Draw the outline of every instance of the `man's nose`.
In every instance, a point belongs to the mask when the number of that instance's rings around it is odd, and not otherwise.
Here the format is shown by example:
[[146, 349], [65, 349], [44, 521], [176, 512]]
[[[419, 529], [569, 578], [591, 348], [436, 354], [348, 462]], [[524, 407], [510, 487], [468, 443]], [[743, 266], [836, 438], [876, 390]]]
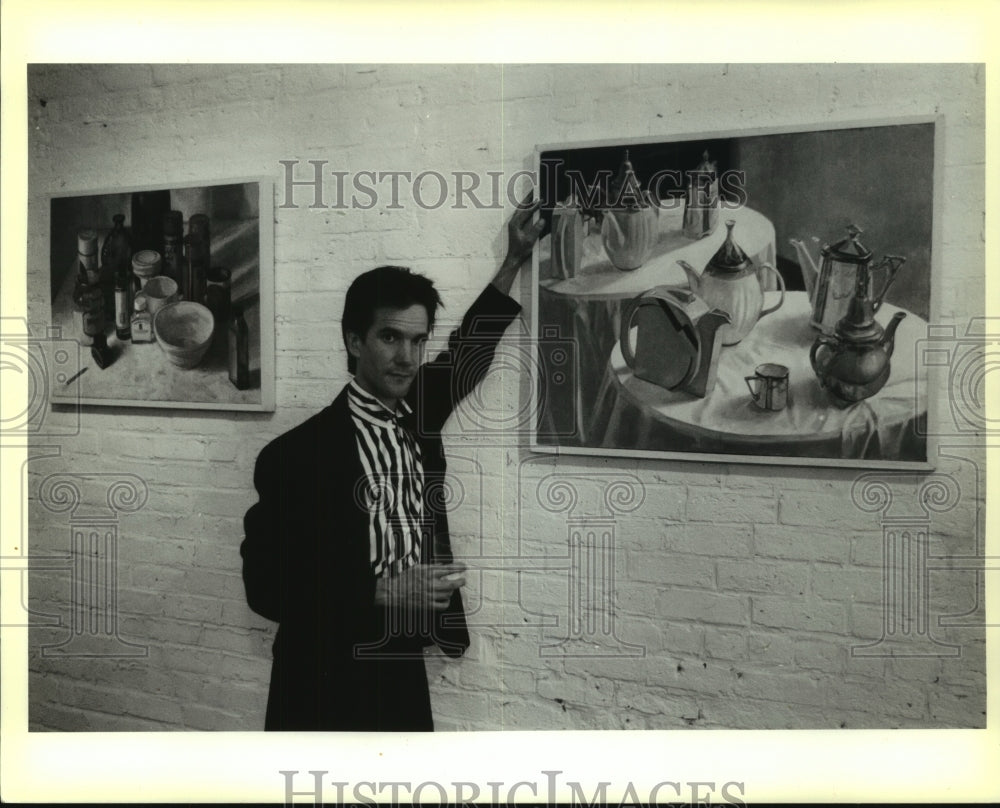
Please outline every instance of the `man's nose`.
[[419, 347], [412, 343], [405, 341], [401, 341], [396, 353], [396, 362], [401, 365], [406, 366], [412, 366], [418, 361], [419, 353]]

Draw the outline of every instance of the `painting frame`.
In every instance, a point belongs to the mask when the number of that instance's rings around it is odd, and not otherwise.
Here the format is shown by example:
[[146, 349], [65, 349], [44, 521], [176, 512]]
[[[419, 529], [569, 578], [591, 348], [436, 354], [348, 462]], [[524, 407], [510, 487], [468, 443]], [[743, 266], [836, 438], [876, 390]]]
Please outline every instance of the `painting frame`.
[[[50, 280], [50, 334], [69, 346], [71, 376], [57, 363], [50, 363], [47, 385], [52, 406], [135, 407], [144, 409], [273, 412], [276, 407], [274, 249], [274, 180], [267, 176], [244, 176], [62, 191], [45, 195], [45, 228], [48, 250], [45, 260]], [[171, 361], [155, 336], [149, 344], [117, 339], [113, 313], [103, 313], [110, 363], [102, 369], [81, 324], [69, 312], [69, 290], [79, 269], [76, 256], [67, 264], [68, 242], [77, 242], [74, 233], [87, 228], [97, 233], [98, 264], [104, 264], [101, 255], [114, 211], [127, 216], [125, 230], [133, 240], [132, 201], [138, 194], [150, 198], [168, 192], [170, 210], [180, 209], [183, 233], [190, 233], [190, 215], [205, 212], [210, 228], [208, 279], [202, 281], [204, 288], [224, 277], [224, 307], [213, 307], [210, 346], [194, 368], [181, 368]], [[227, 367], [229, 317], [238, 310], [243, 314], [246, 355], [245, 372], [237, 385]], [[143, 295], [136, 278], [132, 296]], [[199, 302], [207, 305], [206, 290], [202, 287]], [[170, 299], [186, 299], [182, 289]], [[169, 274], [160, 254], [162, 275]]]
[[[789, 466], [818, 466], [836, 468], [883, 468], [928, 471], [933, 469], [937, 451], [934, 426], [942, 415], [938, 374], [928, 373], [927, 344], [923, 341], [934, 333], [937, 316], [938, 286], [941, 282], [943, 182], [942, 142], [944, 123], [943, 115], [933, 114], [830, 121], [724, 131], [714, 130], [682, 132], [667, 136], [650, 136], [541, 144], [536, 145], [533, 165], [537, 177], [542, 216], [548, 220], [544, 233], [549, 236], [537, 244], [532, 259], [530, 289], [530, 332], [536, 347], [534, 369], [529, 392], [533, 416], [529, 423], [529, 447], [532, 452], [577, 456]], [[567, 187], [558, 173], [560, 168], [568, 174], [573, 161], [565, 161], [553, 170], [554, 158], [595, 154], [603, 150], [626, 152], [616, 171], [604, 171], [613, 186], [622, 179], [626, 158], [642, 186], [643, 177], [638, 165], [644, 148], [648, 154], [666, 146], [665, 151], [704, 143], [735, 142], [744, 145], [752, 139], [828, 135], [835, 138], [870, 130], [904, 131], [895, 127], [929, 127], [922, 158], [926, 183], [919, 192], [927, 209], [923, 229], [927, 244], [921, 243], [923, 261], [920, 322], [911, 317], [908, 342], [902, 352], [896, 347], [895, 362], [913, 365], [912, 389], [906, 398], [912, 408], [912, 419], [904, 423], [907, 445], [906, 450], [895, 454], [891, 442], [883, 455], [866, 449], [856, 456], [846, 452], [849, 442], [841, 435], [842, 452], [815, 450], [813, 454], [797, 453], [792, 441], [787, 451], [777, 444], [775, 450], [758, 451], [752, 435], [743, 451], [738, 440], [716, 451], [710, 436], [708, 448], [698, 448], [696, 438], [693, 444], [676, 450], [664, 444], [663, 429], [659, 437], [660, 443], [645, 444], [636, 436], [609, 439], [607, 430], [602, 438], [580, 439], [579, 430], [586, 408], [606, 405], [607, 388], [621, 362], [620, 339], [603, 373], [606, 377], [597, 385], [592, 361], [590, 370], [585, 357], [588, 334], [581, 340], [576, 316], [549, 318], [545, 306], [551, 302], [553, 288], [565, 289], [564, 268], [557, 266], [551, 257], [552, 231], [556, 227], [555, 212], [557, 205], [564, 213], [566, 200], [559, 194]], [[833, 236], [833, 231], [816, 234], [780, 232], [775, 230], [774, 242], [796, 238], [802, 240], [808, 235]], [[572, 391], [562, 402], [550, 400], [552, 390], [568, 384]], [[603, 293], [613, 286], [600, 287], [600, 279], [594, 284], [579, 283], [574, 289]], [[567, 426], [553, 423], [553, 412], [574, 413]], [[872, 242], [873, 266], [880, 256], [892, 251]], [[590, 260], [595, 261], [593, 245], [596, 236], [592, 224], [583, 237], [591, 241]], [[798, 296], [806, 295], [805, 305], [811, 310], [812, 292], [795, 291]], [[594, 201], [575, 198], [576, 207], [583, 210]], [[641, 422], [636, 431], [641, 436], [645, 417], [641, 415], [633, 419]], [[817, 247], [832, 240], [816, 241], [816, 264], [821, 263]], [[766, 301], [776, 287], [763, 285]], [[656, 206], [663, 206], [657, 194], [648, 199]], [[754, 201], [751, 194], [740, 203], [749, 207]], [[566, 242], [564, 237], [560, 255], [565, 263]], [[589, 399], [584, 388], [588, 377], [591, 381]], [[682, 169], [694, 169], [696, 163], [689, 161]], [[627, 299], [618, 290], [614, 290], [619, 301]], [[648, 159], [645, 176], [651, 176]], [[667, 280], [667, 285], [676, 286], [676, 280]], [[667, 434], [676, 425], [668, 422]], [[579, 252], [571, 261], [581, 261]], [[822, 387], [816, 377], [810, 382]], [[781, 256], [775, 255], [772, 260], [777, 264]], [[660, 284], [648, 283], [644, 290]], [[752, 374], [755, 368], [747, 367], [747, 373]], [[753, 153], [749, 148], [737, 152]], [[610, 258], [606, 250], [602, 260]]]

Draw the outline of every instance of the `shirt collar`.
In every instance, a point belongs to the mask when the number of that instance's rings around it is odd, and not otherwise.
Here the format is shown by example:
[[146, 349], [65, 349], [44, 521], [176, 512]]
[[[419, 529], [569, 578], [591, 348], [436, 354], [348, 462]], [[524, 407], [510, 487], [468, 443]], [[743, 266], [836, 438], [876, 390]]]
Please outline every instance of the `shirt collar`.
[[378, 399], [363, 389], [359, 384], [356, 379], [352, 379], [348, 386], [348, 399], [353, 412], [366, 420], [378, 425], [387, 426], [397, 421], [412, 414], [412, 408], [404, 399], [400, 399], [394, 412], [387, 407]]

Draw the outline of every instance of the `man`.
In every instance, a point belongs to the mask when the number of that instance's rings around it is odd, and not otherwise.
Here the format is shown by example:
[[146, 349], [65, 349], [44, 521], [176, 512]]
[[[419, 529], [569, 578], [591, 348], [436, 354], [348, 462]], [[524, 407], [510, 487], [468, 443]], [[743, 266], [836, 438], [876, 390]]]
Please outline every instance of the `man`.
[[247, 600], [252, 610], [280, 624], [273, 647], [273, 664], [265, 724], [266, 730], [433, 730], [433, 723], [422, 648], [435, 642], [450, 657], [459, 657], [470, 644], [461, 596], [464, 566], [453, 561], [441, 491], [447, 471], [439, 432], [455, 406], [485, 375], [500, 337], [521, 309], [507, 294], [543, 226], [530, 224], [537, 202], [517, 211], [508, 224], [508, 252], [499, 270], [450, 337], [447, 350], [425, 365], [420, 352], [433, 325], [439, 298], [430, 280], [400, 267], [381, 267], [359, 276], [347, 291], [342, 329], [353, 378], [328, 408], [268, 444], [258, 457], [253, 480], [260, 499], [247, 513], [241, 551]]

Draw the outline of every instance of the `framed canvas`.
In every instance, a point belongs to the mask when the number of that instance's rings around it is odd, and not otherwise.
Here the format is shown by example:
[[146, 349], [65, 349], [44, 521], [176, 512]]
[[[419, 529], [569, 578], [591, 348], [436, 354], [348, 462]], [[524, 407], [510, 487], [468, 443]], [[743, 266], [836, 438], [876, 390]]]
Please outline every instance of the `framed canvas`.
[[536, 169], [548, 235], [539, 242], [533, 263], [532, 330], [538, 345], [531, 444], [535, 451], [782, 464], [930, 468], [927, 441], [928, 398], [920, 347], [927, 337], [939, 249], [936, 123], [934, 118], [763, 131], [732, 132], [536, 147]]
[[51, 317], [53, 335], [64, 341], [70, 360], [51, 363], [48, 382], [52, 403], [224, 410], [274, 411], [275, 403], [273, 246], [273, 188], [269, 179], [253, 178], [84, 192], [51, 196], [49, 205]]

